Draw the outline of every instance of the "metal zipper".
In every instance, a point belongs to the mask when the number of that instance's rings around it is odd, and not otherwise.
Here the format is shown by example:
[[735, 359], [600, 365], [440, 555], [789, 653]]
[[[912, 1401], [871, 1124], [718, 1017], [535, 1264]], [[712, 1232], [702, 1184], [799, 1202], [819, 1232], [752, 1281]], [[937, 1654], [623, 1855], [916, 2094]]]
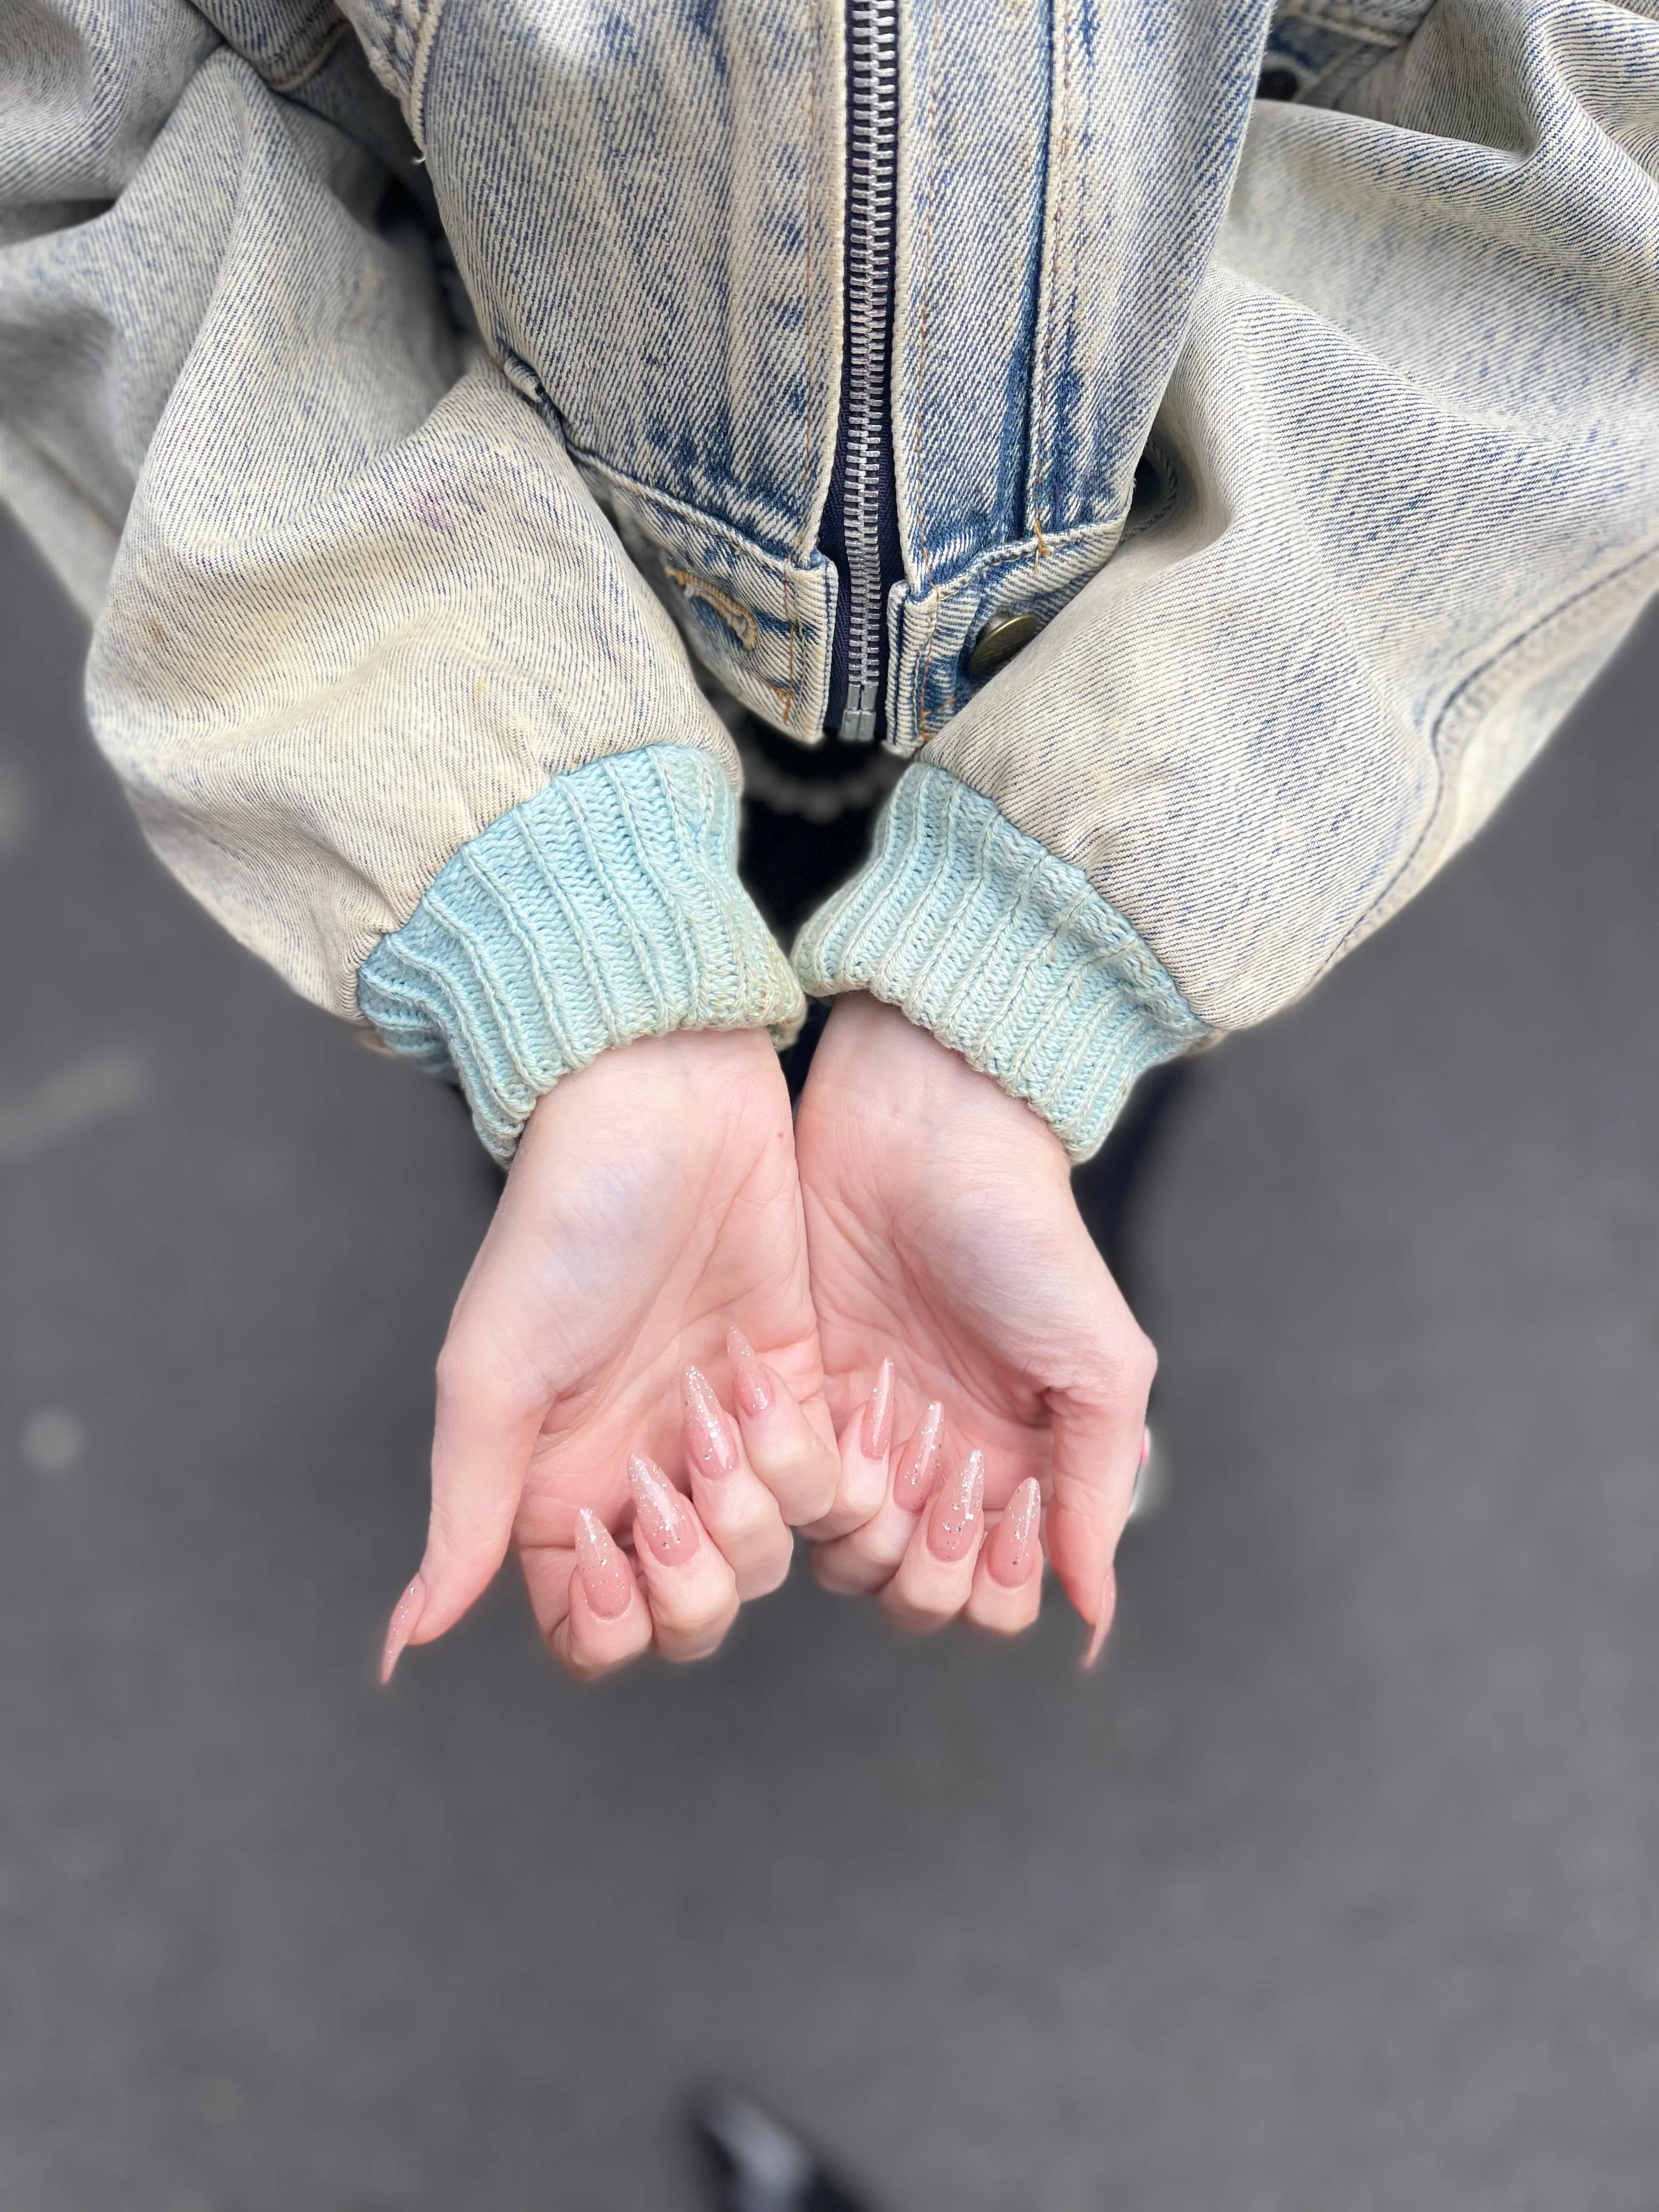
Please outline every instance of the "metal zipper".
[[848, 361], [841, 520], [848, 611], [846, 701], [839, 731], [844, 740], [869, 743], [878, 733], [884, 653], [882, 494], [888, 410], [898, 104], [896, 0], [848, 0], [848, 116], [846, 331]]

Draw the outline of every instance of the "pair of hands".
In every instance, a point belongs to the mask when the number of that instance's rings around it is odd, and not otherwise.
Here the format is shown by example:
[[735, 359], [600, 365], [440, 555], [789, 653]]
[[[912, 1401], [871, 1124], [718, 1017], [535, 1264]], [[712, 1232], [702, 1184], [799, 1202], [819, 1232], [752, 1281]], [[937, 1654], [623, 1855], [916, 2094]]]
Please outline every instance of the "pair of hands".
[[439, 1362], [430, 1528], [422, 1565], [394, 1613], [382, 1668], [453, 1626], [516, 1550], [543, 1637], [574, 1673], [596, 1675], [653, 1646], [670, 1659], [699, 1657], [719, 1644], [743, 1601], [781, 1582], [800, 1528], [828, 1587], [873, 1593], [906, 1626], [933, 1626], [960, 1613], [1008, 1633], [1036, 1618], [1044, 1552], [1098, 1646], [1114, 1606], [1112, 1559], [1133, 1496], [1154, 1358], [1080, 1219], [1061, 1143], [1035, 1114], [889, 1006], [849, 995], [831, 1012], [794, 1120], [776, 1054], [761, 1032], [684, 1031], [611, 1049], [541, 1099], [525, 1131], [499, 1207], [460, 1295]]

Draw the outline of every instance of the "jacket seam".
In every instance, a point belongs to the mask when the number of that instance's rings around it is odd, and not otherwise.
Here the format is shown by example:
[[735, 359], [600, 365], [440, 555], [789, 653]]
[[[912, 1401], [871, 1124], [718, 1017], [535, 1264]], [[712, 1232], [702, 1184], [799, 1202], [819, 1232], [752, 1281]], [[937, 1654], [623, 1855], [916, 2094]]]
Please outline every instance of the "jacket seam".
[[1500, 643], [1457, 682], [1436, 713], [1427, 734], [1435, 767], [1434, 799], [1413, 841], [1385, 884], [1310, 977], [1307, 989], [1334, 968], [1385, 917], [1402, 885], [1407, 883], [1444, 818], [1450, 790], [1450, 775], [1464, 749], [1457, 745], [1449, 757], [1442, 750], [1446, 726], [1463, 701], [1506, 659], [1522, 652], [1528, 643], [1577, 608], [1588, 609], [1600, 595], [1659, 556], [1659, 539], [1655, 539], [1613, 570], [1552, 604]]
[[421, 152], [425, 153], [424, 104], [427, 82], [437, 29], [444, 13], [443, 0], [424, 0], [417, 21], [406, 111], [411, 135]]
[[[1057, 312], [1056, 292], [1062, 230], [1067, 216], [1066, 183], [1072, 130], [1071, 40], [1063, 7], [1054, 9], [1054, 37], [1060, 46], [1060, 68], [1054, 87], [1060, 113], [1059, 155], [1048, 164], [1048, 173], [1055, 187], [1038, 313], [1042, 325], [1042, 350], [1032, 392], [1034, 472], [1028, 491], [1028, 506], [1034, 535], [1041, 550], [1044, 544], [1042, 514], [1042, 496], [1050, 460], [1051, 435], [1047, 400]], [[1051, 119], [1050, 141], [1054, 136]]]

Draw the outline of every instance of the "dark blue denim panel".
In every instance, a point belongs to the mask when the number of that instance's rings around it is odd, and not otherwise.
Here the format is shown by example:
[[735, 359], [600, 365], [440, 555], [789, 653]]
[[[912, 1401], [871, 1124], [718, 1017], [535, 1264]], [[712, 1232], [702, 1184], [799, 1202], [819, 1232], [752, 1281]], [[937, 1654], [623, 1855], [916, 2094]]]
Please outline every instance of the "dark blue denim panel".
[[1048, 536], [1121, 515], [1128, 505], [1134, 471], [1183, 337], [1218, 232], [1249, 115], [1272, 10], [1270, 0], [1079, 0], [1057, 10], [1042, 293], [1036, 337], [1025, 534]]
[[1035, 321], [1049, 136], [1051, 0], [914, 0], [901, 15], [901, 117], [893, 404], [897, 489], [908, 570], [919, 593], [959, 572], [985, 550], [1023, 536], [1031, 331]]
[[450, 236], [494, 345], [529, 365], [574, 451], [738, 529], [770, 553], [786, 555], [811, 545], [834, 440], [840, 272], [842, 69], [839, 14], [824, 0], [781, 0], [764, 8], [708, 0], [495, 0], [488, 9], [453, 3], [437, 17], [417, 122]]

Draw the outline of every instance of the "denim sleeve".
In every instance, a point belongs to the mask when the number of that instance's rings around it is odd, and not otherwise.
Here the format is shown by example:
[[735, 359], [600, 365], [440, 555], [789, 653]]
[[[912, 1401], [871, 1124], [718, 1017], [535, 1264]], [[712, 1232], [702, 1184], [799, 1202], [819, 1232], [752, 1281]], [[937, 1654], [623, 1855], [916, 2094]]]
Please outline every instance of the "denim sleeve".
[[796, 963], [809, 991], [867, 988], [891, 1000], [1043, 1112], [1079, 1158], [1100, 1142], [1137, 1072], [1205, 1037], [1260, 1020], [1295, 999], [1414, 894], [1488, 816], [1659, 586], [1659, 25], [1651, 0], [1438, 0], [1400, 46], [1327, 105], [1257, 102], [1225, 223], [1155, 424], [1174, 485], [1164, 512], [1133, 535], [1047, 630], [939, 732], [907, 773], [868, 867], [807, 927]]
[[296, 54], [286, 35], [323, 20], [316, 7], [219, 0], [0, 0], [0, 486], [94, 620], [87, 684], [92, 723], [160, 857], [228, 927], [316, 1003], [377, 1028], [396, 1051], [460, 1077], [488, 1144], [505, 1158], [538, 1095], [609, 1044], [679, 1026], [769, 1026], [787, 1034], [802, 1004], [792, 972], [737, 880], [735, 756], [672, 631], [549, 426], [487, 362], [468, 359], [438, 283], [431, 234], [373, 145], [334, 121], [306, 72], [343, 50]]

